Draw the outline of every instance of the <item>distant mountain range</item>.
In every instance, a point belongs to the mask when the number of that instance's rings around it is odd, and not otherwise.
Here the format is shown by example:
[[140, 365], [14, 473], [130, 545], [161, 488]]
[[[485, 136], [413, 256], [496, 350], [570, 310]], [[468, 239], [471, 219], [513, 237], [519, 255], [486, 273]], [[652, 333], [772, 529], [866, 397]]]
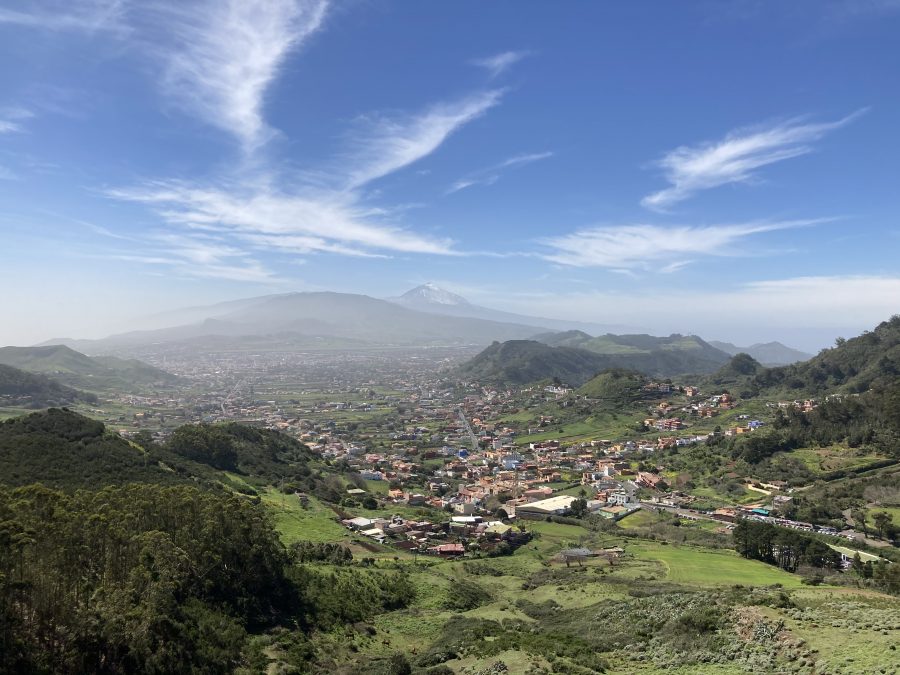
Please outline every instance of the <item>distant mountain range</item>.
[[765, 366], [780, 366], [810, 360], [813, 355], [789, 347], [779, 342], [758, 343], [747, 347], [739, 347], [727, 342], [709, 341], [710, 345], [733, 356], [739, 353], [746, 353]]
[[0, 347], [0, 363], [28, 372], [48, 376], [68, 386], [91, 391], [99, 391], [110, 388], [127, 391], [147, 387], [176, 384], [179, 378], [167, 372], [137, 360], [108, 356], [90, 357], [63, 344], [31, 347]]
[[393, 346], [485, 345], [495, 340], [524, 338], [545, 329], [541, 326], [461, 316], [439, 315], [411, 309], [400, 304], [363, 295], [323, 292], [305, 292], [261, 297], [227, 306], [225, 312], [198, 322], [153, 330], [137, 331], [111, 336], [102, 340], [84, 341], [66, 340], [67, 345], [93, 353], [148, 344], [182, 343], [200, 348], [210, 343], [220, 348], [291, 348]]
[[[191, 350], [268, 350], [355, 349], [378, 347], [449, 346], [484, 346], [496, 341], [534, 339], [547, 345], [583, 348], [596, 354], [623, 357], [622, 365], [653, 373], [710, 372], [727, 360], [727, 354], [695, 336], [658, 338], [647, 335], [614, 335], [610, 329], [624, 330], [623, 326], [607, 326], [516, 314], [479, 306], [430, 282], [419, 286], [396, 298], [385, 300], [357, 294], [326, 292], [304, 292], [262, 296], [179, 310], [149, 317], [142, 324], [156, 327], [113, 335], [100, 340], [58, 339], [43, 345], [65, 345], [86, 354], [141, 353], [142, 349], [164, 345]], [[766, 363], [779, 362], [769, 356]]]

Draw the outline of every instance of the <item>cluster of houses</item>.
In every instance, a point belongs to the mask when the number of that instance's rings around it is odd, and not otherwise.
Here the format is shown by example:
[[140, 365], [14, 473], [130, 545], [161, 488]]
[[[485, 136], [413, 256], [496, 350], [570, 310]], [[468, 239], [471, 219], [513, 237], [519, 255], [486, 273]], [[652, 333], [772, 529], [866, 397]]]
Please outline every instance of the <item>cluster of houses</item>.
[[389, 518], [375, 518], [357, 517], [343, 520], [342, 524], [349, 529], [380, 544], [388, 544], [397, 549], [446, 557], [460, 556], [473, 549], [490, 553], [502, 544], [511, 550], [529, 541], [532, 536], [526, 531], [498, 520], [485, 520], [480, 515], [453, 516], [449, 522], [435, 523], [428, 520], [412, 520], [396, 515]]

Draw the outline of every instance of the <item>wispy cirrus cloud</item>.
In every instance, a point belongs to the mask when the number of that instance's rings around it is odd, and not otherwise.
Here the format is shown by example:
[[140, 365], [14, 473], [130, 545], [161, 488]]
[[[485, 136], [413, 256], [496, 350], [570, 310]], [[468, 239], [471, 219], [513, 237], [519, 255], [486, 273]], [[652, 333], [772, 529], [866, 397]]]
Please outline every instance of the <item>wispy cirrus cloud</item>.
[[236, 136], [246, 148], [253, 149], [268, 140], [272, 132], [265, 123], [262, 110], [266, 91], [277, 76], [289, 53], [299, 47], [322, 26], [328, 6], [328, 0], [209, 0], [201, 3], [172, 3], [166, 6], [152, 5], [148, 13], [150, 19], [157, 27], [149, 49], [165, 66], [162, 81], [163, 91], [181, 107], [208, 123]]
[[23, 121], [28, 119], [34, 117], [34, 113], [24, 108], [18, 107], [5, 107], [0, 109], [0, 134], [9, 133], [14, 133], [23, 131]]
[[140, 253], [114, 251], [102, 256], [110, 259], [166, 268], [182, 276], [203, 279], [219, 279], [242, 282], [267, 283], [277, 281], [274, 274], [241, 248], [228, 245], [216, 237], [207, 235], [189, 236], [171, 233], [152, 233], [139, 238], [144, 248]]
[[867, 111], [863, 109], [834, 122], [818, 123], [807, 122], [804, 118], [796, 118], [772, 125], [744, 128], [731, 132], [723, 140], [692, 146], [681, 146], [666, 154], [654, 164], [662, 169], [671, 186], [646, 196], [640, 201], [646, 208], [662, 211], [700, 191], [732, 183], [748, 182], [756, 177], [755, 171], [764, 166], [810, 153], [813, 149], [810, 143], [820, 139], [827, 134], [848, 124]]
[[426, 237], [384, 221], [384, 217], [358, 201], [358, 195], [310, 190], [302, 194], [280, 192], [264, 185], [199, 187], [189, 184], [170, 181], [152, 183], [139, 188], [112, 190], [106, 194], [117, 199], [141, 203], [151, 208], [170, 226], [184, 230], [199, 232], [210, 232], [259, 247], [289, 253], [313, 253], [322, 252], [361, 256], [390, 252], [445, 254], [453, 253], [451, 240]]
[[500, 102], [503, 90], [490, 90], [473, 94], [458, 100], [436, 104], [417, 114], [404, 116], [370, 115], [358, 119], [354, 129], [348, 136], [348, 148], [341, 157], [341, 163], [351, 167], [348, 173], [346, 185], [348, 189], [356, 189], [372, 181], [397, 171], [433, 153], [457, 130], [481, 116]]
[[124, 29], [123, 19], [125, 11], [125, 4], [123, 0], [32, 0], [27, 3], [20, 3], [20, 7], [13, 9], [0, 7], [0, 24], [8, 24], [35, 29], [55, 31], [76, 31], [93, 33], [99, 31], [120, 31]]
[[471, 63], [488, 71], [491, 78], [495, 78], [530, 54], [526, 51], [506, 51], [485, 58], [473, 59]]
[[823, 218], [774, 222], [755, 222], [698, 226], [666, 226], [642, 224], [587, 228], [567, 235], [545, 239], [541, 242], [552, 250], [542, 255], [547, 260], [568, 266], [583, 267], [599, 267], [617, 270], [647, 269], [654, 267], [659, 271], [671, 273], [684, 267], [696, 256], [725, 255], [743, 240], [755, 234], [813, 225], [826, 222]]
[[504, 170], [523, 166], [552, 157], [554, 152], [543, 152], [517, 155], [499, 163], [471, 173], [453, 183], [446, 193], [451, 194], [470, 187], [480, 185], [491, 185], [497, 182]]
[[[243, 274], [220, 262], [225, 255], [239, 261], [236, 251], [272, 252], [289, 257], [322, 253], [362, 257], [382, 257], [395, 254], [455, 255], [454, 242], [449, 238], [422, 234], [398, 222], [404, 207], [375, 204], [365, 186], [433, 154], [456, 132], [501, 102], [503, 90], [476, 91], [463, 97], [434, 103], [414, 113], [378, 112], [358, 118], [344, 137], [334, 159], [289, 178], [262, 157], [241, 170], [240, 179], [216, 178], [204, 181], [159, 180], [128, 188], [105, 190], [107, 197], [144, 205], [160, 219], [169, 232], [184, 236], [209, 235], [228, 248], [227, 252], [211, 249], [219, 257], [190, 259], [191, 264], [211, 275]], [[245, 14], [244, 4], [233, 1], [234, 16], [197, 26], [195, 10], [178, 17], [175, 29], [178, 41], [189, 42], [196, 29], [203, 38], [196, 52], [187, 49], [171, 57], [184, 85], [194, 81], [197, 96], [212, 93], [195, 111], [211, 122], [231, 131], [250, 149], [267, 138], [268, 130], [262, 117], [261, 98], [287, 50], [319, 28], [326, 3], [274, 1], [262, 4], [274, 9], [265, 20], [261, 9], [248, 20], [249, 42], [263, 38], [267, 44], [261, 55], [254, 56], [257, 86], [231, 93], [232, 78], [243, 79], [241, 68], [221, 76], [210, 74], [220, 66], [227, 68], [231, 58], [238, 58], [252, 46], [232, 44], [228, 37], [233, 22]], [[249, 276], [270, 274], [269, 270], [241, 264]], [[179, 267], [187, 249], [179, 247], [174, 264]], [[234, 111], [231, 117], [219, 114], [234, 103]], [[162, 257], [150, 250], [147, 259], [158, 260]], [[530, 160], [517, 157], [516, 163]]]
[[[357, 121], [354, 131], [346, 137], [338, 160], [327, 163], [308, 180], [286, 179], [276, 171], [258, 167], [238, 180], [209, 181], [204, 184], [172, 180], [151, 181], [135, 187], [105, 190], [107, 197], [142, 204], [154, 212], [172, 232], [206, 233], [239, 250], [268, 251], [292, 256], [322, 253], [361, 257], [381, 257], [398, 253], [406, 254], [457, 255], [452, 239], [419, 233], [395, 222], [405, 206], [393, 207], [373, 204], [364, 187], [374, 180], [389, 175], [433, 153], [455, 132], [500, 102], [502, 91], [476, 92], [462, 99], [430, 105], [422, 112], [402, 116], [378, 114]], [[209, 275], [223, 272], [231, 277], [232, 271], [197, 259], [197, 267], [207, 267]], [[515, 158], [514, 164], [530, 160]]]

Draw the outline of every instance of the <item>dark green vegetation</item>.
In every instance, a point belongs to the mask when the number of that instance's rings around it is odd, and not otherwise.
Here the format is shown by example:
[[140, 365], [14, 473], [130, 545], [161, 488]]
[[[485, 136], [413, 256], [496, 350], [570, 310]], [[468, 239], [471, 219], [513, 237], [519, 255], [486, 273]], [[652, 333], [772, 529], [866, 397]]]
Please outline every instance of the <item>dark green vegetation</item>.
[[68, 405], [80, 401], [88, 403], [97, 403], [97, 398], [93, 394], [85, 393], [64, 385], [49, 377], [42, 375], [28, 372], [11, 366], [0, 364], [0, 406], [10, 406], [32, 408], [39, 408]]
[[728, 355], [714, 348], [696, 336], [672, 335], [664, 339], [647, 335], [606, 335], [594, 338], [578, 330], [537, 336], [535, 340], [513, 340], [502, 343], [495, 342], [471, 360], [459, 367], [456, 372], [459, 377], [498, 384], [522, 385], [547, 379], [553, 379], [576, 387], [584, 384], [600, 371], [610, 369], [628, 369], [652, 376], [663, 377], [686, 373], [709, 373], [728, 361]]
[[[145, 433], [129, 441], [110, 431], [101, 423], [65, 409], [50, 409], [0, 423], [0, 483], [17, 486], [39, 482], [60, 489], [71, 490], [137, 482], [149, 482], [168, 485], [201, 483], [213, 488], [224, 486], [254, 495], [257, 487], [281, 481], [287, 491], [300, 490], [337, 503], [345, 495], [345, 486], [338, 469], [315, 463], [307, 446], [276, 432], [235, 424], [184, 426], [177, 429], [166, 443], [157, 444]], [[237, 484], [223, 472], [230, 471], [247, 479]]]
[[89, 357], [64, 345], [51, 345], [34, 347], [0, 347], [0, 363], [27, 371], [51, 376], [66, 385], [92, 391], [100, 391], [110, 388], [116, 388], [126, 391], [150, 387], [171, 385], [180, 381], [176, 376], [137, 360], [109, 356], [101, 357]]
[[794, 408], [776, 411], [774, 422], [769, 430], [740, 437], [732, 443], [733, 457], [756, 463], [778, 452], [785, 452], [809, 446], [825, 447], [839, 443], [845, 444], [850, 448], [866, 447], [888, 457], [900, 459], [900, 380], [885, 387], [859, 395], [826, 401], [806, 414]]
[[769, 394], [792, 396], [814, 396], [837, 392], [858, 393], [881, 388], [897, 381], [900, 376], [900, 314], [882, 323], [873, 330], [851, 339], [839, 339], [835, 347], [824, 350], [807, 362], [775, 368], [762, 368], [749, 362], [747, 356], [737, 355], [725, 370], [712, 376], [711, 382], [728, 382], [748, 397]]
[[586, 350], [566, 347], [550, 347], [534, 340], [514, 340], [501, 343], [495, 342], [469, 361], [463, 364], [455, 372], [461, 378], [504, 385], [521, 385], [548, 379], [554, 380], [575, 386], [580, 386], [598, 372], [612, 365], [608, 358]]
[[788, 571], [793, 572], [803, 565], [819, 568], [836, 569], [840, 563], [840, 556], [826, 544], [814, 536], [790, 529], [752, 520], [740, 520], [734, 530], [733, 536], [736, 551], [744, 557], [776, 565]]
[[122, 484], [135, 481], [171, 484], [187, 480], [186, 471], [180, 475], [173, 468], [163, 465], [161, 457], [151, 455], [141, 448], [106, 430], [103, 424], [67, 410], [52, 409], [0, 422], [0, 482], [14, 487], [38, 482], [57, 488], [72, 489]]
[[381, 612], [404, 607], [416, 593], [405, 577], [382, 570], [361, 570], [344, 547], [332, 544], [297, 544], [288, 551], [279, 538], [266, 507], [247, 483], [237, 483], [213, 467], [220, 463], [257, 481], [275, 470], [311, 493], [342, 496], [343, 483], [329, 470], [311, 467], [309, 451], [300, 443], [279, 434], [236, 425], [185, 428], [162, 447], [140, 437], [142, 446], [107, 432], [102, 424], [66, 410], [52, 409], [7, 421], [0, 426], [0, 673], [260, 672], [268, 661], [256, 636], [281, 630], [288, 642], [284, 659], [300, 666], [308, 660], [304, 646], [312, 633], [366, 620]]
[[241, 497], [194, 488], [135, 485], [64, 494], [38, 485], [12, 490], [0, 488], [0, 673], [83, 673], [176, 672], [228, 673], [242, 667], [249, 673], [264, 669], [265, 656], [249, 642], [249, 633], [284, 625], [296, 628], [295, 642], [302, 645], [308, 632], [363, 620], [380, 612], [405, 606], [415, 593], [403, 576], [363, 571], [310, 569], [296, 562], [280, 542], [263, 508]]

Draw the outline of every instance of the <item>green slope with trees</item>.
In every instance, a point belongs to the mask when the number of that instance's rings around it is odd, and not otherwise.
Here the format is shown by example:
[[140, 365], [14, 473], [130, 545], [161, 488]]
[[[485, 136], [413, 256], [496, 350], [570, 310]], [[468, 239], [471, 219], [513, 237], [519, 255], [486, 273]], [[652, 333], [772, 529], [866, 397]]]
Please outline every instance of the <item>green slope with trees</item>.
[[32, 373], [0, 363], [0, 406], [31, 408], [39, 408], [68, 405], [80, 401], [88, 403], [96, 403], [97, 399], [95, 395], [80, 391], [64, 385], [49, 377], [43, 375]]
[[581, 386], [600, 371], [617, 368], [631, 370], [655, 377], [668, 377], [680, 374], [712, 372], [728, 361], [728, 355], [712, 347], [695, 336], [672, 335], [667, 338], [659, 338], [647, 335], [607, 335], [594, 338], [580, 331], [538, 335], [534, 340], [513, 340], [501, 343], [496, 342], [457, 369], [456, 374], [461, 378], [506, 385], [521, 385], [548, 379], [557, 380], [576, 387]]
[[132, 390], [177, 384], [180, 380], [177, 376], [137, 360], [109, 356], [90, 357], [63, 345], [49, 345], [32, 347], [0, 347], [0, 363], [31, 372], [50, 376], [66, 385], [91, 391], [101, 391], [108, 389]]
[[900, 378], [900, 314], [859, 336], [848, 339], [838, 339], [834, 347], [823, 350], [809, 361], [775, 368], [762, 368], [747, 355], [736, 355], [724, 369], [711, 376], [710, 382], [729, 377], [749, 395], [818, 396], [830, 393], [858, 393], [888, 385]]

